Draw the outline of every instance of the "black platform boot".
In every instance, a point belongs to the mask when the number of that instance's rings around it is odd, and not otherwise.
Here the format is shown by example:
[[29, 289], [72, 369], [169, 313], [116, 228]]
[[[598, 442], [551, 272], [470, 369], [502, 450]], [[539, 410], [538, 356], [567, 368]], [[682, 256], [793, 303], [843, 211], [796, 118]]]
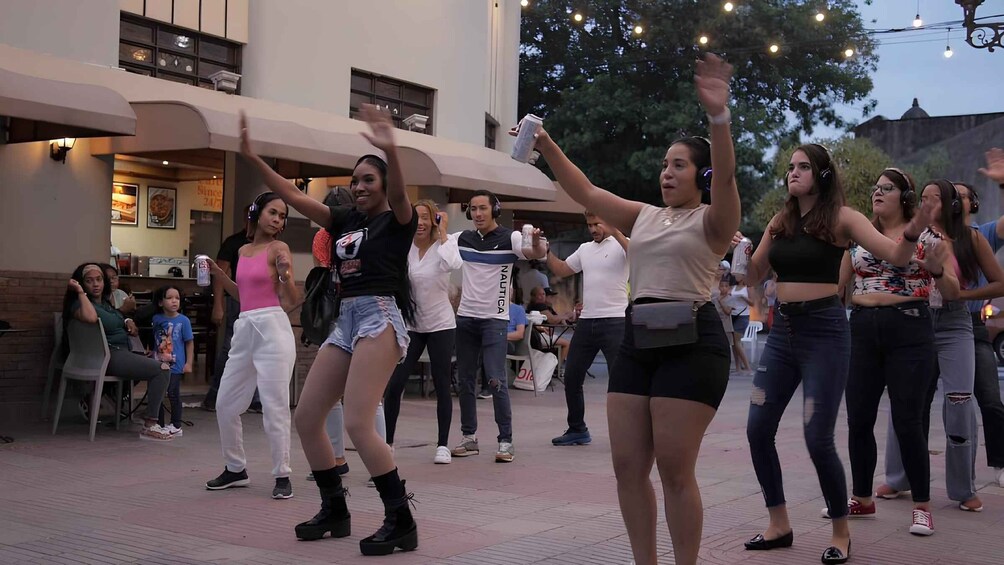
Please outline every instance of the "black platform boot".
[[333, 538], [348, 537], [351, 533], [351, 521], [345, 498], [348, 493], [347, 489], [343, 488], [341, 478], [334, 468], [322, 471], [312, 471], [320, 491], [321, 499], [321, 510], [311, 519], [295, 526], [296, 537], [302, 540], [314, 540], [321, 539], [325, 533], [330, 532]]
[[414, 494], [406, 494], [404, 481], [400, 480], [396, 468], [392, 472], [373, 478], [385, 507], [385, 518], [382, 526], [375, 534], [360, 541], [360, 548], [363, 555], [371, 556], [378, 555], [390, 555], [396, 547], [406, 551], [415, 550], [418, 546], [417, 526], [414, 520], [409, 506]]

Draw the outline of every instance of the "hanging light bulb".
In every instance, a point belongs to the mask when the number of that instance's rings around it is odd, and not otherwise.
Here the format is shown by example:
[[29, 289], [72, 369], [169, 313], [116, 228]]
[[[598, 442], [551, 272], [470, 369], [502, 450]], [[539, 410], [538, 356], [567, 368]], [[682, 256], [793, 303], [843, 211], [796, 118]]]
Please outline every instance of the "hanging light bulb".
[[780, 47], [776, 44], [771, 44], [769, 47], [769, 52], [773, 54], [779, 53], [778, 52]]
[[920, 16], [919, 11], [920, 0], [918, 0], [917, 3], [917, 10], [915, 18], [913, 22], [913, 27], [918, 28], [922, 26], [923, 25], [923, 21]]
[[952, 57], [954, 54], [951, 48], [950, 43], [950, 34], [951, 28], [948, 28], [946, 35], [946, 49], [943, 56], [947, 59]]
[[726, 1], [723, 6], [724, 11], [728, 12], [732, 12], [735, 6], [732, 2]]
[[574, 21], [579, 22], [583, 21], [583, 17], [581, 13], [575, 13], [573, 16]]
[[709, 37], [705, 35], [701, 35], [698, 40], [701, 45], [707, 45], [709, 41]]
[[634, 33], [638, 35], [642, 34], [644, 30], [644, 28], [640, 25], [636, 25], [633, 29]]
[[849, 48], [845, 49], [844, 54], [845, 58], [850, 58], [854, 56], [855, 52], [856, 51], [852, 48]]
[[522, 7], [527, 7], [529, 3], [529, 0], [521, 0], [520, 3]]
[[825, 18], [825, 14], [821, 12], [817, 12], [815, 16], [815, 20], [818, 22], [823, 22]]

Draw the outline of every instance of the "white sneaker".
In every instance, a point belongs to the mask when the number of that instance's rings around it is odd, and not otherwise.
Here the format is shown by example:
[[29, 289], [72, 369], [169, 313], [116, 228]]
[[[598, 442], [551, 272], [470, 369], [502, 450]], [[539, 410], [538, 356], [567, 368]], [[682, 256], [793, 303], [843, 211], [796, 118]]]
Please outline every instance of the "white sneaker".
[[450, 464], [452, 460], [450, 449], [445, 446], [438, 446], [435, 453], [434, 462], [436, 464]]
[[1004, 468], [996, 467], [994, 469], [996, 477], [996, 482], [999, 487], [1004, 488]]
[[169, 424], [161, 429], [166, 432], [172, 437], [183, 437], [183, 429], [176, 427], [172, 424]]
[[933, 534], [933, 518], [930, 512], [919, 509], [914, 509], [912, 512], [912, 524], [909, 530], [910, 533], [916, 535], [929, 536]]

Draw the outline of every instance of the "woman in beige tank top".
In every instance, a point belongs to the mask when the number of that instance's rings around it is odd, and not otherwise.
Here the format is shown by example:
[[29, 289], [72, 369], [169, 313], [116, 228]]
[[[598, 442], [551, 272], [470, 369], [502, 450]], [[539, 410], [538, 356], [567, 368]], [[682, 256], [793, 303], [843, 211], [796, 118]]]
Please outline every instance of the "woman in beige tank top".
[[[735, 158], [727, 106], [732, 67], [710, 54], [697, 64], [696, 91], [711, 124], [711, 142], [701, 138], [683, 138], [670, 146], [663, 161], [660, 180], [663, 208], [625, 199], [593, 185], [542, 129], [537, 135], [537, 148], [547, 160], [565, 192], [586, 209], [599, 210], [610, 224], [633, 237], [629, 253], [632, 302], [626, 313], [625, 339], [610, 372], [607, 406], [612, 455], [620, 504], [636, 564], [656, 564], [656, 498], [649, 476], [654, 462], [658, 464], [675, 559], [678, 564], [696, 564], [703, 525], [701, 497], [695, 475], [696, 462], [703, 435], [714, 416], [727, 384], [730, 360], [728, 343], [719, 317], [710, 299], [720, 260], [727, 251], [740, 219], [740, 202], [735, 180]], [[641, 304], [658, 302], [693, 303], [697, 340], [687, 344], [647, 348], [635, 347], [630, 313]], [[712, 205], [701, 203], [710, 195]]]

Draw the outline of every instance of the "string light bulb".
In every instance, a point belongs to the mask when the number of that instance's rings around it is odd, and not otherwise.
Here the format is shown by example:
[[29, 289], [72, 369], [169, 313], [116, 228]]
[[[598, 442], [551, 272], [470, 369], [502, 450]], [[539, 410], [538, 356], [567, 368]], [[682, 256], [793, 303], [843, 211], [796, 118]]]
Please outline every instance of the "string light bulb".
[[575, 13], [573, 16], [574, 21], [579, 22], [583, 21], [583, 17], [581, 13]]
[[771, 44], [769, 47], [769, 52], [773, 54], [779, 53], [778, 52], [780, 47], [776, 44]]
[[734, 8], [735, 7], [733, 3], [729, 1], [728, 1], [724, 3], [723, 7], [724, 11], [728, 12], [732, 12]]
[[947, 59], [951, 58], [954, 54], [951, 48], [950, 43], [950, 36], [951, 28], [949, 27], [946, 33], [946, 49], [943, 56]]
[[520, 3], [522, 7], [527, 7], [529, 3], [529, 0], [520, 0]]
[[852, 48], [846, 48], [843, 54], [845, 58], [850, 58], [854, 56], [855, 52], [856, 51]]
[[821, 12], [817, 12], [815, 16], [815, 20], [818, 22], [823, 22], [825, 18], [825, 14]]
[[636, 25], [633, 29], [634, 33], [638, 35], [642, 34], [644, 30], [644, 28], [640, 25]]
[[701, 35], [698, 40], [701, 45], [707, 45], [709, 41], [709, 37], [705, 35]]
[[923, 20], [922, 20], [919, 12], [920, 0], [917, 0], [917, 10], [915, 18], [913, 21], [913, 28], [920, 28], [923, 24]]

